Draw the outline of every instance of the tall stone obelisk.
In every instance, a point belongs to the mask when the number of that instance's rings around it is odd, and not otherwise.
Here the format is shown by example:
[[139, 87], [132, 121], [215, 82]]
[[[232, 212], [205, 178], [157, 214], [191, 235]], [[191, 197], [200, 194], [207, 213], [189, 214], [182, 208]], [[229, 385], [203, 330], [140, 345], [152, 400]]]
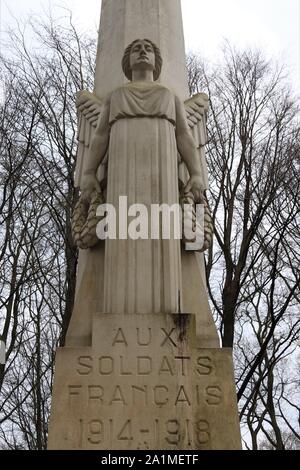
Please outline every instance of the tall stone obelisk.
[[95, 92], [100, 96], [104, 96], [109, 92], [121, 85], [126, 80], [120, 66], [125, 47], [137, 38], [147, 38], [151, 40], [160, 48], [164, 61], [164, 65], [160, 81], [175, 91], [182, 100], [187, 99], [188, 95], [187, 73], [185, 63], [185, 50], [180, 0], [113, 0], [103, 0], [102, 4], [95, 84]]
[[[110, 92], [127, 81], [120, 66], [125, 47], [133, 40], [140, 37], [152, 39], [161, 50], [164, 62], [160, 82], [172, 89], [184, 102], [188, 97], [188, 88], [187, 73], [185, 63], [185, 50], [181, 6], [180, 0], [102, 0], [94, 92], [102, 99]], [[103, 311], [102, 303], [104, 288], [104, 245], [94, 250], [80, 251], [77, 279], [77, 289], [75, 306], [67, 337], [67, 346], [89, 346], [91, 338], [92, 313]], [[182, 311], [193, 312], [196, 316], [196, 326], [198, 343], [199, 347], [219, 347], [219, 340], [208, 302], [204, 266], [204, 255], [196, 253], [188, 254], [182, 251], [182, 285], [180, 294]], [[201, 132], [202, 136], [199, 143], [199, 156], [201, 160], [203, 171], [203, 185], [208, 190], [207, 174], [204, 145], [206, 139], [205, 116], [203, 116]], [[86, 162], [82, 162], [77, 169], [76, 182], [80, 187], [80, 176], [84, 169]], [[83, 310], [88, 313], [82, 315]]]
[[[118, 285], [105, 286], [105, 244], [93, 249], [82, 251], [80, 255], [74, 311], [68, 332], [66, 346], [57, 351], [52, 410], [49, 429], [49, 449], [117, 449], [128, 450], [141, 449], [166, 450], [189, 449], [239, 449], [241, 445], [232, 365], [231, 350], [220, 350], [218, 337], [209, 306], [206, 291], [202, 255], [181, 251], [181, 306], [174, 312], [146, 313], [136, 312], [123, 314], [105, 311], [104, 292], [108, 289], [118, 289]], [[164, 61], [161, 83], [168, 87], [184, 102], [188, 96], [184, 41], [180, 0], [102, 0], [102, 6], [94, 92], [101, 100], [126, 81], [120, 66], [125, 47], [136, 38], [149, 38], [160, 48]], [[203, 173], [203, 184], [207, 187], [206, 167], [203, 145], [198, 144]], [[199, 141], [205, 140], [205, 112], [203, 112]], [[80, 161], [77, 176], [78, 185], [86, 162]]]

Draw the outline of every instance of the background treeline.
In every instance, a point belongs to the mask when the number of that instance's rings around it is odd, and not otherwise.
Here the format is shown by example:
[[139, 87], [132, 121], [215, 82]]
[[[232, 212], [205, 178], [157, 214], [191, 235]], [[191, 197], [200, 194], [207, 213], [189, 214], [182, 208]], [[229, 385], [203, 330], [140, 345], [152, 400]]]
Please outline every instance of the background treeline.
[[[207, 276], [212, 307], [224, 347], [233, 347], [240, 415], [245, 446], [252, 449], [300, 449], [299, 403], [300, 361], [299, 355], [300, 239], [299, 217], [300, 203], [300, 139], [299, 106], [290, 86], [284, 67], [267, 60], [261, 51], [237, 51], [226, 43], [219, 64], [203, 63], [200, 57], [191, 54], [187, 59], [190, 93], [207, 92], [211, 101], [208, 122], [207, 159], [210, 177], [210, 191], [208, 195], [215, 220], [215, 243], [207, 258]], [[64, 339], [73, 305], [78, 254], [71, 237], [70, 218], [78, 194], [74, 186], [77, 124], [75, 93], [82, 89], [92, 90], [96, 50], [96, 33], [89, 37], [83, 34], [73, 25], [70, 17], [68, 21], [48, 18], [43, 22], [31, 19], [24, 28], [18, 25], [6, 35], [6, 46], [0, 59], [0, 238], [0, 339], [7, 345], [7, 363], [0, 367], [0, 449], [46, 449], [55, 349]]]

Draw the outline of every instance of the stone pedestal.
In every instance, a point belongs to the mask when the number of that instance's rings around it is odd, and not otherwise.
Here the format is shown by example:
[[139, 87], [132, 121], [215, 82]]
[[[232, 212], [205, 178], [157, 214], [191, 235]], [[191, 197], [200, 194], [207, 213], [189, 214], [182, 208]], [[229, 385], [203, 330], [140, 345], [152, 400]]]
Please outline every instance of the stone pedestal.
[[94, 316], [92, 347], [58, 349], [57, 355], [52, 409], [49, 432], [49, 449], [106, 450], [198, 450], [241, 449], [241, 444], [231, 354], [230, 349], [197, 349], [194, 315], [101, 315]]

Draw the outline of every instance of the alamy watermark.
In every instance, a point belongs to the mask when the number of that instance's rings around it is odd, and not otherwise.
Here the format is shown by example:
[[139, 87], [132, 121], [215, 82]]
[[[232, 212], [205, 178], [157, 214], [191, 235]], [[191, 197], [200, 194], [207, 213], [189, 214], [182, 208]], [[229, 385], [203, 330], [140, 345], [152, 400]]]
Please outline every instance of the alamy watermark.
[[4, 342], [0, 340], [0, 365], [4, 365], [5, 364], [6, 356], [6, 346]]
[[135, 204], [128, 206], [128, 200], [127, 196], [120, 196], [118, 208], [113, 205], [108, 203], [100, 205], [97, 209], [97, 217], [102, 218], [97, 225], [96, 232], [99, 239], [104, 240], [108, 239], [115, 240], [125, 240], [129, 239], [134, 240], [185, 240], [187, 250], [198, 250], [203, 246], [204, 240], [204, 217], [205, 213], [203, 204], [175, 204], [171, 205], [165, 204], [152, 204], [148, 206], [141, 204]]

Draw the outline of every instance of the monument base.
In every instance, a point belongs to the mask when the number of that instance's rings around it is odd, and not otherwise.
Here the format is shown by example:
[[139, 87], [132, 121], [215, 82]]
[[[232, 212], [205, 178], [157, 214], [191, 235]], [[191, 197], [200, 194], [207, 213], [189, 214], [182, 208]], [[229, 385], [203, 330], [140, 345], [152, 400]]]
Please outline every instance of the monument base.
[[99, 315], [94, 316], [92, 347], [76, 348], [61, 348], [57, 351], [52, 409], [49, 426], [49, 449], [62, 450], [235, 450], [241, 449], [241, 441], [231, 354], [231, 349], [196, 349], [195, 315], [153, 315]]

